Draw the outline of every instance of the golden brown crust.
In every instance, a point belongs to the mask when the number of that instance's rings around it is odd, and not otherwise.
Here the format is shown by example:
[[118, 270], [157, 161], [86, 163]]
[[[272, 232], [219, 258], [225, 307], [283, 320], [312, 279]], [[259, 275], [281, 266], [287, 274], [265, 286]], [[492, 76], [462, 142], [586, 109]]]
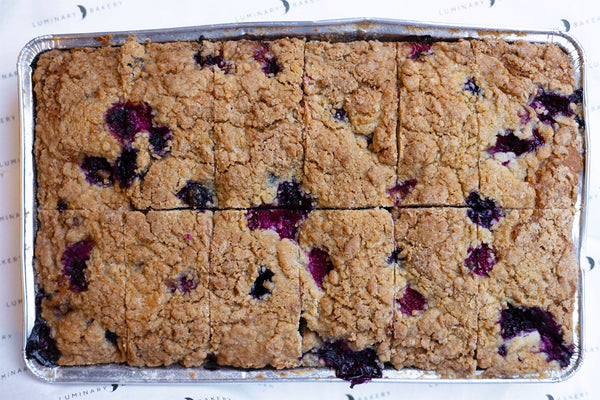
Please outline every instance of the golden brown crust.
[[[288, 239], [281, 240], [276, 232], [271, 230], [250, 230], [247, 225], [246, 213], [239, 211], [217, 211], [215, 217], [211, 253], [210, 287], [212, 334], [212, 347], [219, 364], [248, 368], [260, 368], [268, 365], [278, 368], [298, 366], [301, 355], [301, 338], [298, 331], [300, 315], [300, 291], [299, 272], [302, 267], [298, 245]], [[271, 275], [261, 280], [259, 276], [269, 270]], [[265, 290], [256, 289], [257, 285]]]
[[[474, 247], [477, 236], [477, 228], [468, 218], [464, 209], [439, 208], [395, 209], [394, 216], [396, 247], [401, 250], [397, 267], [391, 362], [398, 369], [411, 366], [436, 371], [444, 376], [466, 376], [475, 373], [476, 362], [475, 358], [478, 304], [477, 299], [478, 282], [465, 265], [469, 248]], [[422, 310], [412, 310], [400, 307], [408, 287], [422, 295], [426, 302]]]
[[316, 210], [311, 213], [300, 229], [299, 234], [300, 246], [307, 256], [316, 248], [325, 252], [331, 263], [332, 270], [325, 275], [320, 286], [314, 279], [308, 269], [304, 269], [300, 276], [302, 284], [302, 315], [307, 323], [307, 328], [320, 336], [321, 340], [333, 341], [346, 340], [354, 350], [362, 350], [368, 347], [377, 347], [378, 351], [383, 359], [389, 357], [389, 341], [388, 330], [391, 322], [394, 281], [394, 269], [386, 262], [393, 250], [393, 232], [391, 215], [387, 210]]
[[153, 366], [168, 365], [179, 362], [185, 366], [198, 366], [203, 363], [210, 349], [209, 282], [209, 254], [212, 231], [212, 212], [180, 211], [157, 212], [151, 211], [147, 215], [137, 212], [127, 213], [125, 220], [125, 232], [127, 239], [127, 267], [131, 273], [126, 285], [127, 364], [139, 366]]
[[394, 185], [396, 177], [397, 142], [396, 137], [397, 102], [395, 48], [391, 43], [358, 41], [349, 43], [308, 42], [305, 51], [306, 63], [304, 80], [306, 119], [306, 130], [304, 176], [304, 186], [317, 200], [317, 204], [322, 207], [341, 208], [392, 206], [392, 200], [387, 191]]

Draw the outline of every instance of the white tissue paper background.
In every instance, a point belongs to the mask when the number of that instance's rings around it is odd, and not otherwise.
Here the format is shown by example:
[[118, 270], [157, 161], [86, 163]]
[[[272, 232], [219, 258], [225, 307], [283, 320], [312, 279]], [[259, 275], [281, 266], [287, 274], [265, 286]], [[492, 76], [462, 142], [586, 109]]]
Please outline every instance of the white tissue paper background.
[[[561, 383], [547, 384], [431, 384], [369, 383], [350, 388], [348, 383], [270, 383], [179, 385], [74, 385], [42, 383], [25, 368], [22, 354], [23, 306], [19, 244], [20, 224], [19, 196], [20, 174], [18, 95], [16, 65], [18, 53], [28, 41], [37, 36], [50, 33], [98, 32], [126, 30], [164, 28], [236, 22], [291, 20], [301, 21], [361, 17], [387, 18], [482, 27], [555, 30], [568, 32], [582, 44], [585, 54], [587, 89], [587, 121], [591, 138], [587, 247], [584, 255], [600, 263], [600, 215], [599, 192], [600, 150], [595, 140], [600, 114], [600, 2], [581, 0], [474, 0], [394, 1], [372, 0], [344, 1], [322, 0], [225, 0], [209, 1], [187, 0], [154, 1], [144, 0], [78, 0], [70, 1], [0, 0], [0, 327], [0, 399], [39, 399], [58, 400], [81, 399], [124, 399], [128, 400], [175, 399], [188, 400], [299, 399], [361, 400], [384, 399], [510, 399], [547, 400], [600, 399], [600, 325], [599, 320], [600, 298], [600, 266], [586, 272], [585, 315], [586, 340], [583, 365], [573, 378]], [[585, 256], [581, 262], [590, 269]]]

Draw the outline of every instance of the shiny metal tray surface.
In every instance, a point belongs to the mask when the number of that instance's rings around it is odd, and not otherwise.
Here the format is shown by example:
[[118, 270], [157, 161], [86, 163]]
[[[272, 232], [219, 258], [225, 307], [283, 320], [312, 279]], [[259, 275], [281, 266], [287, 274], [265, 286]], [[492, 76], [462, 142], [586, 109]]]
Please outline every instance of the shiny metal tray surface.
[[[531, 42], [559, 44], [572, 57], [577, 85], [584, 91], [583, 109], [585, 125], [583, 143], [584, 169], [582, 173], [573, 233], [573, 238], [579, 262], [579, 279], [573, 318], [575, 352], [568, 367], [542, 375], [538, 374], [503, 378], [481, 378], [476, 375], [467, 379], [442, 378], [438, 373], [416, 369], [397, 370], [389, 368], [383, 369], [383, 377], [373, 380], [382, 382], [475, 383], [558, 382], [570, 378], [580, 367], [584, 356], [583, 296], [585, 271], [583, 267], [589, 166], [589, 136], [586, 116], [585, 61], [582, 48], [573, 38], [559, 31], [505, 30], [439, 25], [380, 19], [349, 19], [313, 22], [282, 22], [212, 25], [171, 29], [40, 36], [30, 42], [22, 49], [18, 62], [22, 165], [21, 186], [22, 223], [21, 248], [25, 316], [24, 321], [24, 344], [35, 323], [35, 292], [34, 247], [37, 219], [35, 165], [33, 156], [35, 113], [32, 75], [35, 61], [39, 54], [50, 49], [65, 49], [77, 47], [99, 47], [108, 41], [112, 45], [120, 45], [133, 35], [140, 42], [148, 40], [153, 42], [194, 41], [200, 39], [272, 39], [280, 37], [302, 37], [337, 41], [372, 39], [388, 41], [415, 40], [427, 36], [434, 40], [497, 38], [509, 41], [524, 40]], [[26, 365], [38, 377], [49, 382], [140, 383], [188, 383], [268, 381], [338, 381], [332, 369], [299, 368], [288, 370], [261, 369], [249, 370], [221, 367], [215, 370], [177, 366], [154, 368], [140, 368], [117, 364], [70, 367], [46, 367], [36, 361], [25, 357], [25, 344], [23, 350]]]

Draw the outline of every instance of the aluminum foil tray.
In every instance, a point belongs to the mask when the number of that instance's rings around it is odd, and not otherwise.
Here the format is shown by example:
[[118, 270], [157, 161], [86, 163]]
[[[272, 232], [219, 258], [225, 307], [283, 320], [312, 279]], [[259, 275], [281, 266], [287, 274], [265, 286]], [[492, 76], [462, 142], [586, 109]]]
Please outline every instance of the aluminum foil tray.
[[[240, 39], [273, 39], [283, 37], [302, 37], [313, 39], [342, 41], [375, 39], [385, 41], [418, 40], [426, 35], [434, 40], [445, 40], [495, 38], [509, 41], [520, 40], [539, 43], [554, 43], [562, 47], [572, 57], [577, 87], [584, 89], [583, 117], [586, 124], [583, 145], [584, 167], [581, 178], [573, 234], [579, 266], [583, 265], [589, 164], [589, 136], [587, 125], [584, 55], [581, 46], [570, 36], [558, 31], [512, 30], [489, 29], [460, 26], [448, 26], [383, 19], [347, 19], [313, 22], [281, 22], [214, 25], [169, 29], [40, 36], [32, 40], [22, 49], [18, 62], [22, 166], [21, 185], [22, 237], [21, 248], [24, 300], [24, 344], [35, 323], [35, 290], [34, 247], [37, 221], [35, 163], [33, 155], [35, 119], [35, 108], [33, 88], [33, 66], [38, 55], [50, 49], [65, 49], [77, 47], [97, 47], [107, 43], [120, 45], [133, 35], [138, 41], [165, 42], [180, 41]], [[190, 383], [268, 381], [338, 381], [333, 370], [325, 368], [299, 368], [288, 370], [261, 369], [251, 370], [221, 367], [215, 370], [177, 366], [153, 368], [140, 368], [117, 364], [66, 367], [62, 366], [47, 367], [34, 360], [25, 358], [25, 344], [23, 350], [26, 365], [38, 377], [49, 382], [130, 383]], [[481, 378], [477, 376], [459, 379], [443, 378], [435, 372], [409, 368], [400, 370], [389, 368], [383, 369], [383, 377], [373, 381], [388, 382], [416, 382], [439, 383], [559, 382], [569, 378], [580, 368], [583, 358], [583, 313], [584, 269], [580, 267], [573, 319], [575, 352], [567, 368], [542, 374], [501, 378]]]

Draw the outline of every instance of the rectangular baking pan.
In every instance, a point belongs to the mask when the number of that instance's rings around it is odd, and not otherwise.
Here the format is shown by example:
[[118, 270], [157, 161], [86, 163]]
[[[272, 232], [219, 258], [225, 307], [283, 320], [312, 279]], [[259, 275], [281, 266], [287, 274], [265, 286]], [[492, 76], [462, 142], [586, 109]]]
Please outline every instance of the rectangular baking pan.
[[477, 373], [471, 378], [442, 378], [435, 372], [407, 368], [400, 370], [389, 368], [383, 369], [383, 377], [373, 381], [388, 382], [417, 382], [440, 383], [558, 382], [568, 379], [580, 368], [584, 354], [584, 281], [585, 271], [583, 267], [589, 166], [589, 137], [586, 114], [585, 66], [582, 48], [573, 38], [559, 31], [513, 30], [486, 29], [461, 26], [446, 26], [385, 19], [347, 19], [313, 22], [281, 22], [216, 25], [170, 29], [41, 36], [34, 39], [22, 49], [18, 62], [22, 165], [21, 188], [22, 221], [21, 254], [23, 278], [24, 318], [24, 339], [23, 352], [26, 364], [33, 374], [44, 380], [53, 382], [128, 383], [207, 383], [251, 381], [338, 381], [333, 370], [326, 368], [298, 368], [290, 370], [259, 369], [247, 370], [222, 367], [216, 370], [209, 370], [202, 367], [188, 368], [177, 366], [154, 368], [140, 368], [117, 364], [67, 367], [62, 366], [48, 367], [25, 357], [25, 343], [35, 323], [35, 291], [34, 244], [37, 220], [36, 209], [36, 185], [33, 154], [35, 117], [35, 108], [32, 77], [34, 63], [39, 54], [51, 49], [67, 49], [77, 47], [98, 47], [110, 40], [111, 45], [120, 45], [133, 35], [140, 41], [163, 42], [182, 41], [240, 39], [271, 39], [287, 37], [343, 41], [375, 39], [385, 41], [419, 40], [426, 36], [434, 40], [446, 40], [495, 38], [509, 41], [520, 40], [539, 43], [554, 43], [560, 45], [572, 57], [577, 88], [584, 88], [583, 117], [585, 122], [583, 146], [584, 168], [581, 176], [577, 208], [572, 235], [578, 259], [579, 275], [573, 318], [575, 352], [568, 367], [547, 373], [503, 378], [478, 378]]

